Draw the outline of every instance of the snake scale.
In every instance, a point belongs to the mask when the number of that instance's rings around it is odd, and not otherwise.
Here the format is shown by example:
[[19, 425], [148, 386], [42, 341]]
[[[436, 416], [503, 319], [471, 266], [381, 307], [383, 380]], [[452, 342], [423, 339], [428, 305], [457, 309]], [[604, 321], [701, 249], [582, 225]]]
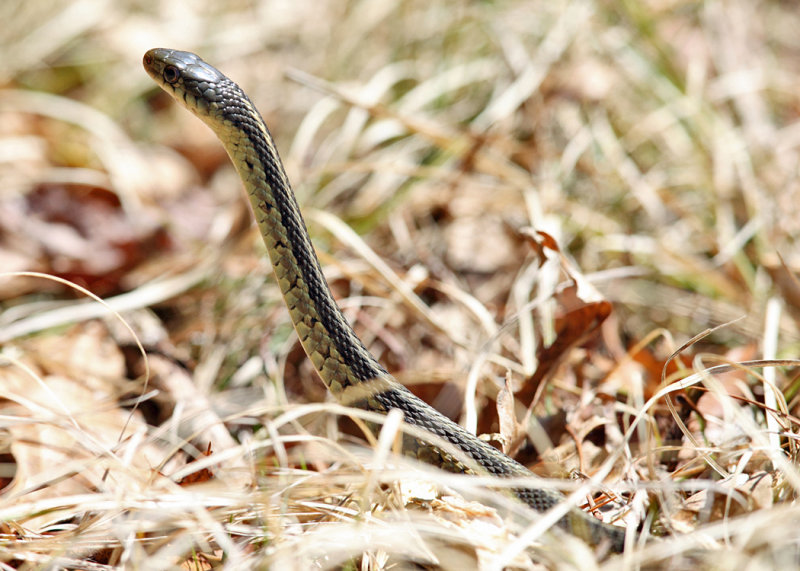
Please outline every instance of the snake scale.
[[[536, 511], [545, 511], [564, 500], [564, 496], [555, 491], [535, 487], [536, 477], [526, 468], [447, 418], [415, 396], [391, 376], [364, 346], [342, 314], [329, 289], [274, 142], [260, 114], [239, 86], [195, 54], [169, 49], [151, 49], [144, 55], [143, 66], [158, 85], [210, 127], [220, 139], [237, 170], [247, 192], [294, 326], [306, 353], [331, 393], [343, 404], [383, 413], [395, 408], [401, 410], [405, 422], [439, 437], [460, 451], [480, 469], [476, 470], [442, 448], [416, 435], [404, 435], [403, 452], [448, 471], [459, 473], [485, 473], [500, 477], [531, 478], [531, 487], [514, 488], [513, 493]], [[603, 545], [614, 551], [622, 551], [626, 530], [599, 521], [574, 506], [559, 522], [562, 527], [592, 545]]]

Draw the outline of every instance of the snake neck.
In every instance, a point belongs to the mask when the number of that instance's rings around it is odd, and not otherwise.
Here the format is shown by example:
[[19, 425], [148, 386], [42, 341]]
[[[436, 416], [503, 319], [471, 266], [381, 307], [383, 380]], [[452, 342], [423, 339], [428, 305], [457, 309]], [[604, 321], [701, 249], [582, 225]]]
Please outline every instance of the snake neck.
[[371, 396], [393, 387], [392, 378], [363, 345], [335, 302], [323, 273], [283, 166], [270, 133], [255, 107], [247, 100], [248, 109], [228, 108], [222, 110], [223, 116], [235, 116], [242, 129], [217, 128], [223, 122], [209, 122], [222, 141], [243, 182], [273, 266], [276, 278], [302, 346], [324, 382], [339, 401], [349, 405], [369, 400]]

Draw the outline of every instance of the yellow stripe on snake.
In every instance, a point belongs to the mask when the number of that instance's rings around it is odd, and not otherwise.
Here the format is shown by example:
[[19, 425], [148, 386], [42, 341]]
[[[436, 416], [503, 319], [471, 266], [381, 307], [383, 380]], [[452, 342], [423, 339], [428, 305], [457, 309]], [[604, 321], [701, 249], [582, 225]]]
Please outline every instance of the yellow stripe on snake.
[[[208, 125], [220, 139], [237, 170], [248, 194], [281, 290], [301, 343], [326, 386], [340, 403], [382, 413], [395, 409], [402, 411], [405, 422], [446, 441], [473, 461], [479, 469], [473, 469], [454, 455], [417, 435], [403, 437], [404, 453], [451, 472], [475, 474], [483, 472], [499, 477], [530, 478], [532, 486], [515, 488], [513, 494], [537, 511], [545, 511], [564, 500], [564, 496], [554, 490], [536, 488], [536, 477], [523, 466], [447, 418], [415, 396], [389, 374], [364, 346], [342, 314], [328, 287], [292, 190], [272, 138], [261, 116], [241, 88], [227, 77], [192, 53], [163, 49], [151, 49], [144, 55], [144, 67], [157, 84]], [[593, 545], [605, 544], [611, 550], [622, 551], [626, 530], [599, 521], [574, 506], [560, 521], [560, 526]]]

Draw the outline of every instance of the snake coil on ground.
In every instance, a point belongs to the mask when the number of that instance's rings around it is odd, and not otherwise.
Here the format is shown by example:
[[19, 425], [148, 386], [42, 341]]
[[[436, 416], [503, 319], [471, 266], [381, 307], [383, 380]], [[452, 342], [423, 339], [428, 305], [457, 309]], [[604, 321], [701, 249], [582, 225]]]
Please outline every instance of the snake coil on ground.
[[[152, 49], [145, 54], [143, 62], [146, 70], [159, 86], [211, 127], [223, 144], [238, 172], [248, 194], [280, 287], [301, 343], [325, 384], [338, 400], [344, 404], [384, 413], [392, 409], [401, 409], [405, 421], [450, 443], [478, 466], [478, 470], [442, 448], [420, 437], [404, 435], [403, 452], [452, 472], [467, 473], [485, 472], [498, 477], [530, 477], [534, 485], [536, 477], [526, 468], [448, 419], [415, 396], [389, 374], [364, 346], [342, 314], [329, 289], [274, 142], [260, 114], [239, 86], [194, 54], [168, 49]], [[605, 544], [614, 551], [622, 551], [626, 530], [599, 521], [577, 508], [571, 508], [559, 525], [593, 545]], [[532, 487], [513, 489], [516, 496], [536, 510], [545, 511], [565, 499], [555, 491]]]

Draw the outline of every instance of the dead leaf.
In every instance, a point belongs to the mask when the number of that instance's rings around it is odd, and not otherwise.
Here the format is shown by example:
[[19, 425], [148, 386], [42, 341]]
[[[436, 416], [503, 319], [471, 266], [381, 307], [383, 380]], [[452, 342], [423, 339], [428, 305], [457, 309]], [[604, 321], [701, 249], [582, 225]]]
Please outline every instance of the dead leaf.
[[[39, 336], [19, 347], [21, 366], [6, 363], [0, 370], [0, 408], [7, 419], [6, 430], [10, 436], [10, 451], [16, 470], [13, 480], [0, 494], [0, 506], [4, 507], [35, 502], [56, 497], [66, 497], [118, 485], [135, 489], [150, 477], [151, 468], [163, 458], [164, 452], [151, 443], [130, 437], [136, 433], [142, 433], [147, 429], [139, 416], [119, 407], [117, 401], [120, 391], [121, 355], [103, 342], [102, 326], [97, 322], [75, 327], [54, 337]], [[30, 531], [41, 532], [54, 523], [75, 515], [65, 501], [65, 508], [33, 516], [38, 510], [31, 508], [31, 517], [18, 519]], [[126, 450], [135, 445], [135, 451]]]
[[[773, 481], [772, 476], [764, 472], [752, 474], [737, 474], [720, 481], [714, 483], [715, 490], [710, 488], [702, 490], [693, 494], [683, 502], [682, 509], [674, 515], [674, 519], [682, 526], [686, 526], [692, 520], [696, 526], [698, 522], [712, 522], [749, 512], [759, 502], [767, 501], [766, 507], [772, 505], [771, 496]], [[725, 489], [730, 490], [730, 494], [723, 493]], [[766, 500], [766, 494], [770, 499]]]
[[536, 401], [536, 395], [545, 380], [550, 377], [569, 354], [570, 350], [586, 342], [592, 335], [596, 334], [602, 324], [610, 314], [612, 309], [610, 302], [606, 301], [599, 292], [571, 263], [561, 252], [554, 238], [547, 233], [530, 231], [524, 233], [531, 247], [538, 252], [542, 260], [557, 257], [562, 271], [570, 281], [558, 291], [556, 298], [558, 310], [555, 323], [556, 338], [548, 347], [540, 346], [537, 351], [538, 365], [537, 369], [516, 395], [518, 400], [529, 407]]
[[505, 383], [498, 393], [496, 403], [499, 422], [500, 436], [502, 451], [508, 455], [513, 456], [525, 437], [524, 427], [519, 423], [516, 417], [512, 387], [511, 374], [509, 370], [506, 374]]
[[[210, 481], [214, 477], [214, 473], [208, 468], [203, 468], [182, 478], [179, 482], [179, 486], [186, 486]], [[211, 456], [212, 450], [212, 444], [209, 442], [207, 449], [203, 454], [203, 457]], [[196, 458], [189, 463], [193, 463], [197, 461]]]
[[101, 296], [121, 290], [119, 282], [127, 271], [145, 259], [154, 250], [162, 251], [169, 248], [169, 242], [156, 217], [149, 218], [143, 211], [134, 222], [123, 210], [116, 195], [103, 188], [74, 184], [42, 184], [25, 196], [24, 200], [8, 201], [0, 205], [3, 215], [0, 221], [0, 235], [28, 237], [24, 246], [5, 239], [6, 256], [14, 254], [28, 261], [19, 260], [16, 265], [54, 274], [84, 286]]

